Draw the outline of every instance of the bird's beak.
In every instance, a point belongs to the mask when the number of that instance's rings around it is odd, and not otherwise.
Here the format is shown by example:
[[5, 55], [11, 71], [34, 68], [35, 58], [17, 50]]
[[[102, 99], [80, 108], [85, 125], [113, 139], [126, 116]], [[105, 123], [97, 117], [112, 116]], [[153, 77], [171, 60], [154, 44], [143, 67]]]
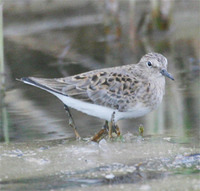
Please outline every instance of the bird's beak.
[[174, 79], [171, 75], [172, 74], [168, 73], [166, 69], [163, 69], [159, 72], [164, 76], [170, 78], [171, 80], [175, 80]]

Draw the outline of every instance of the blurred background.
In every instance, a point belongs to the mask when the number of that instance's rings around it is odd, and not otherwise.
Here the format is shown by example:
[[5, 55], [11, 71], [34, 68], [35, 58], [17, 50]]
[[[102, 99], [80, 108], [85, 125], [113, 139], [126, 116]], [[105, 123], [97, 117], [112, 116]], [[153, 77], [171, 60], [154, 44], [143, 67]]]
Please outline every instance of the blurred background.
[[[183, 142], [188, 140], [194, 143], [199, 142], [200, 96], [200, 4], [198, 0], [187, 1], [183, 0], [170, 1], [164, 0], [80, 0], [69, 0], [65, 1], [49, 0], [38, 1], [30, 0], [19, 0], [15, 1], [3, 0], [3, 9], [4, 58], [5, 62], [4, 72], [5, 80], [5, 94], [1, 94], [1, 110], [0, 137], [1, 141], [20, 141], [43, 140], [70, 138], [75, 138], [74, 132], [68, 124], [68, 117], [63, 108], [63, 104], [54, 96], [37, 88], [23, 84], [15, 79], [27, 76], [50, 78], [57, 78], [101, 68], [136, 63], [148, 52], [159, 52], [168, 58], [168, 70], [176, 80], [174, 81], [167, 79], [166, 94], [162, 103], [157, 110], [141, 118], [120, 121], [119, 125], [123, 134], [128, 133], [137, 134], [140, 123], [144, 126], [144, 135], [151, 135], [159, 134], [174, 137], [179, 137]], [[90, 137], [100, 130], [104, 122], [101, 120], [71, 109], [79, 132], [82, 137]]]

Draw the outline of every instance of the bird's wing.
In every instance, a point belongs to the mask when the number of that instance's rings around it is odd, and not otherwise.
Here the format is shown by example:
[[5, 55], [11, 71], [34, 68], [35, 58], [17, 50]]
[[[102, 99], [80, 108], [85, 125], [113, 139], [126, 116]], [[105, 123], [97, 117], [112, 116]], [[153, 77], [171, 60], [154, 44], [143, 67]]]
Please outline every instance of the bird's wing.
[[37, 78], [32, 77], [28, 78], [29, 82], [32, 81], [32, 85], [34, 85], [43, 89], [49, 90], [77, 99], [87, 102], [93, 103], [101, 105], [122, 111], [127, 111], [128, 107], [127, 104], [131, 102], [133, 105], [137, 98], [137, 92], [141, 91], [142, 82], [136, 79], [137, 78], [123, 72], [112, 70], [114, 71], [110, 71], [101, 70], [99, 71], [94, 71], [73, 76], [64, 78], [51, 79]]

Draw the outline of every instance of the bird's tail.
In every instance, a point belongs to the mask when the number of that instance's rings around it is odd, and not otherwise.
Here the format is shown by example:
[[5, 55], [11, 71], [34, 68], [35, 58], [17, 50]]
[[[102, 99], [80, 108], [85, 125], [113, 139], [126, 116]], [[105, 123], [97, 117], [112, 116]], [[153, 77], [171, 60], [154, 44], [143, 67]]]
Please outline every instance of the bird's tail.
[[62, 91], [62, 87], [63, 89], [64, 84], [60, 82], [60, 83], [55, 79], [36, 78], [34, 77], [22, 77], [21, 79], [17, 79], [17, 80], [25, 83], [39, 88], [54, 94], [56, 93], [63, 94]]

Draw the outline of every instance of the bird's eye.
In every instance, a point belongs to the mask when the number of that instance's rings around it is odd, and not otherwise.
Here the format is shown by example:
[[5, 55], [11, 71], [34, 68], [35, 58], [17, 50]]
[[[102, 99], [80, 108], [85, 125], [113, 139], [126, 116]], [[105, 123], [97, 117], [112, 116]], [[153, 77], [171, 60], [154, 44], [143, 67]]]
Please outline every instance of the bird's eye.
[[152, 63], [149, 61], [148, 60], [147, 65], [148, 67], [152, 67]]

